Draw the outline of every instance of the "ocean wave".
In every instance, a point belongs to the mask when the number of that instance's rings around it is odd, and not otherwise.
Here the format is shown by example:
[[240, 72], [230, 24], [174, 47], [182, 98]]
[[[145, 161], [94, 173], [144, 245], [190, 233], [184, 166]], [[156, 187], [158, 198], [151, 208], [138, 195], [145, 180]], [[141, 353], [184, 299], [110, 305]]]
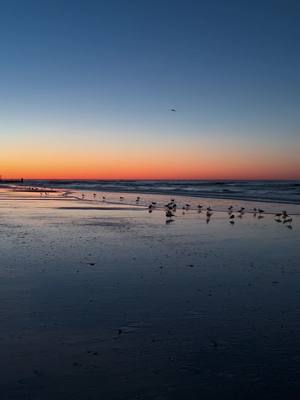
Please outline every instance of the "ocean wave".
[[32, 186], [51, 187], [78, 190], [119, 192], [136, 193], [148, 193], [178, 195], [200, 197], [222, 198], [243, 199], [264, 200], [288, 202], [296, 204], [300, 204], [300, 181], [228, 181], [187, 180], [189, 181], [171, 180], [149, 180], [82, 180], [32, 180], [26, 181], [22, 185]]

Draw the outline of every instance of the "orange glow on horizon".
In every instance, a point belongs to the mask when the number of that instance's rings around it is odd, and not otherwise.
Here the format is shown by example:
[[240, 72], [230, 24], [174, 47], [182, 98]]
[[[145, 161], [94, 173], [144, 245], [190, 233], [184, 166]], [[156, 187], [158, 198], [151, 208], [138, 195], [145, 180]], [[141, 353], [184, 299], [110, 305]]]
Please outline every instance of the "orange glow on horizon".
[[122, 179], [135, 179], [139, 180], [154, 179], [236, 179], [240, 180], [255, 179], [300, 179], [299, 170], [289, 165], [282, 163], [275, 167], [264, 162], [256, 161], [255, 165], [251, 162], [240, 160], [230, 163], [225, 163], [220, 160], [206, 161], [208, 160], [199, 161], [179, 159], [173, 160], [163, 160], [158, 158], [155, 160], [134, 160], [136, 159], [92, 161], [85, 159], [75, 163], [70, 163], [57, 159], [49, 164], [45, 159], [43, 163], [39, 160], [23, 160], [19, 162], [6, 164], [4, 169], [0, 166], [1, 173], [3, 178], [45, 179], [101, 179], [105, 180]]
[[290, 155], [285, 157], [263, 151], [259, 153], [258, 151], [245, 153], [240, 152], [235, 148], [225, 148], [221, 146], [206, 152], [207, 144], [179, 146], [174, 146], [169, 150], [167, 146], [147, 145], [136, 147], [131, 144], [127, 146], [122, 144], [120, 147], [98, 146], [82, 148], [78, 146], [69, 147], [39, 146], [42, 150], [37, 151], [28, 145], [0, 154], [0, 172], [3, 178], [46, 179], [141, 179], [252, 179], [300, 179], [300, 162], [298, 158]]

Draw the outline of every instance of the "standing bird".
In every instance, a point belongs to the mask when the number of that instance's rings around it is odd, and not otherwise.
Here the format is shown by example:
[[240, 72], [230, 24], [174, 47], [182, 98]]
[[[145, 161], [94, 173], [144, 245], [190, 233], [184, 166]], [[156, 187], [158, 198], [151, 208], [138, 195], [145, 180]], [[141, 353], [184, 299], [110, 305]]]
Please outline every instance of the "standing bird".
[[167, 218], [171, 218], [175, 215], [170, 211], [172, 210], [167, 210], [166, 212], [166, 216]]
[[174, 215], [171, 210], [167, 210], [166, 213], [166, 219], [167, 217], [166, 222], [166, 224], [168, 224], [174, 221], [172, 218]]

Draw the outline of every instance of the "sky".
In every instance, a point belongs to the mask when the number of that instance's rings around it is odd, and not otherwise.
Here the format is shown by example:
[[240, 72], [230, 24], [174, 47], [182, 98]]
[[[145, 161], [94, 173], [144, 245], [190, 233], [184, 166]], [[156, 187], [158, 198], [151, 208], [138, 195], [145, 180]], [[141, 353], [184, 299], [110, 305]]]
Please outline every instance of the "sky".
[[5, 178], [158, 179], [300, 179], [300, 2], [296, 0], [222, 0], [171, 0], [35, 0], [0, 1], [0, 174]]

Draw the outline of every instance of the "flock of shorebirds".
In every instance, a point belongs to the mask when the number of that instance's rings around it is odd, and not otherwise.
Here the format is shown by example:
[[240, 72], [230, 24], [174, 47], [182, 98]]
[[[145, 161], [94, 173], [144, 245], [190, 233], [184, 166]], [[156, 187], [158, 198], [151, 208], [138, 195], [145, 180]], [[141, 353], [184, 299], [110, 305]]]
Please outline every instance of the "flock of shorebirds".
[[[237, 218], [241, 219], [247, 212], [253, 215], [254, 218], [260, 219], [264, 218], [265, 211], [263, 209], [254, 207], [251, 211], [246, 211], [245, 207], [241, 207], [237, 210], [234, 210], [234, 206], [230, 205], [227, 210], [229, 222], [232, 225], [234, 225]], [[170, 223], [174, 221], [173, 216], [175, 218], [178, 207], [173, 197], [168, 203], [164, 205], [165, 214], [166, 218], [166, 224]], [[275, 222], [281, 223], [285, 225], [290, 229], [292, 229], [292, 217], [288, 215], [287, 211], [283, 210], [283, 211], [275, 214]], [[206, 208], [200, 204], [196, 206], [197, 213], [205, 213], [206, 219], [206, 223], [209, 223], [213, 214], [213, 209], [209, 206]], [[158, 208], [157, 202], [153, 201], [148, 205], [148, 212], [151, 213]], [[183, 215], [188, 211], [192, 209], [192, 206], [187, 203], [182, 207], [182, 213]], [[140, 205], [141, 197], [137, 196], [135, 201], [136, 205]], [[126, 199], [122, 196], [119, 197], [120, 202], [122, 202]], [[94, 193], [93, 195], [93, 199], [96, 200], [98, 194]], [[106, 202], [106, 197], [102, 195], [102, 201]], [[82, 194], [81, 198], [84, 200], [85, 198], [85, 194]]]

